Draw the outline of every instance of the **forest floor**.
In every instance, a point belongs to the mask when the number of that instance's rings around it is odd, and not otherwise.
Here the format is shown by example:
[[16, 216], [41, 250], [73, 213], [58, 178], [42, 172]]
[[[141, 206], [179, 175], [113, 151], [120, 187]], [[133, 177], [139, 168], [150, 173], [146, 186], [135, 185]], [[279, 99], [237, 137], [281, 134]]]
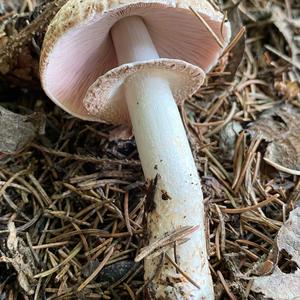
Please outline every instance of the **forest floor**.
[[[143, 242], [145, 201], [150, 186], [145, 183], [134, 139], [122, 140], [114, 138], [119, 127], [82, 121], [69, 115], [53, 104], [42, 91], [38, 76], [38, 60], [45, 30], [53, 15], [66, 1], [55, 0], [39, 5], [35, 0], [5, 1], [0, 3], [0, 231], [0, 299], [144, 299], [143, 262], [135, 263], [134, 259]], [[300, 255], [289, 248], [278, 234], [291, 212], [299, 206], [300, 192], [300, 57], [300, 5], [298, 0], [251, 0], [227, 4], [224, 8], [231, 20], [234, 39], [217, 66], [208, 74], [207, 81], [195, 95], [180, 107], [202, 183], [206, 214], [206, 227], [211, 269], [217, 299], [263, 299], [261, 292], [272, 298], [272, 291], [262, 290], [254, 278], [279, 274], [279, 282], [287, 282], [283, 290], [288, 295]], [[273, 278], [264, 284], [275, 290], [280, 284]], [[300, 239], [292, 235], [290, 244], [300, 245]], [[93, 273], [104, 260], [105, 265], [97, 274]]]

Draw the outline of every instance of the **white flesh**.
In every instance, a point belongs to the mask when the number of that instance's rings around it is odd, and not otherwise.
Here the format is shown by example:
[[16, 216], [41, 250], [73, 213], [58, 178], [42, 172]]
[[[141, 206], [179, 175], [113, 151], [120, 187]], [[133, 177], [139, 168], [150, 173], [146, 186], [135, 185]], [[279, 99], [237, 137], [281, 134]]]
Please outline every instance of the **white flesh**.
[[[179, 112], [168, 83], [159, 71], [143, 71], [131, 76], [124, 84], [125, 93], [134, 133], [143, 169], [146, 179], [153, 180], [158, 175], [156, 192], [154, 197], [155, 207], [147, 216], [147, 230], [149, 234], [149, 244], [185, 226], [200, 226], [198, 230], [190, 235], [187, 242], [176, 247], [176, 260], [181, 269], [185, 271], [200, 287], [199, 289], [178, 272], [167, 260], [162, 267], [161, 262], [160, 257], [145, 259], [145, 280], [152, 279], [161, 266], [160, 277], [153, 279], [147, 290], [153, 299], [214, 299], [212, 282], [209, 269], [205, 236], [203, 198], [199, 177]], [[138, 17], [133, 16], [123, 19], [114, 25], [111, 32], [118, 59], [119, 64], [138, 61], [143, 61], [160, 58], [143, 21]], [[173, 248], [166, 253], [174, 259], [174, 253]], [[169, 200], [162, 200], [169, 197]]]

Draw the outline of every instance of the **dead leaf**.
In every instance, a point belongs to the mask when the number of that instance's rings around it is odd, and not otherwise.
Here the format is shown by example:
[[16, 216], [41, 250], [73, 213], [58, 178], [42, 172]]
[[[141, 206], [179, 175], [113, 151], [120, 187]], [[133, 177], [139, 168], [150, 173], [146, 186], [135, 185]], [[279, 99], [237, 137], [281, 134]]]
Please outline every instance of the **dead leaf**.
[[296, 33], [294, 33], [294, 31], [291, 25], [290, 20], [284, 11], [277, 5], [273, 5], [272, 8], [272, 17], [274, 24], [282, 34], [289, 46], [291, 51], [292, 56], [292, 60], [295, 64], [299, 64], [300, 62], [300, 49], [295, 42], [295, 37]]
[[14, 113], [0, 106], [0, 152], [7, 154], [14, 154], [20, 151], [27, 145], [35, 138], [37, 134], [42, 134], [44, 130], [44, 116], [40, 113], [34, 113], [30, 115], [22, 115]]
[[[291, 212], [289, 218], [284, 224], [281, 228], [278, 233], [277, 239], [277, 243], [279, 251], [283, 250], [283, 249], [292, 256], [293, 262], [294, 260], [297, 264], [299, 268], [300, 266], [300, 207], [298, 207]], [[300, 282], [299, 285], [300, 287]]]
[[293, 300], [300, 295], [300, 270], [298, 269], [295, 273], [289, 274], [283, 273], [277, 266], [272, 275], [259, 277], [255, 279], [252, 286], [252, 290], [258, 293], [263, 293], [266, 298], [271, 298], [274, 300]]
[[7, 253], [0, 256], [0, 262], [4, 262], [13, 266], [13, 267], [17, 273], [18, 282], [20, 286], [28, 295], [31, 295], [35, 292], [32, 288], [33, 279], [35, 267], [33, 258], [30, 249], [26, 246], [24, 241], [21, 238], [17, 237], [17, 232], [14, 223], [11, 221], [8, 225], [9, 235], [7, 239]]
[[[277, 267], [275, 267], [274, 271], [271, 275], [256, 277], [251, 288], [255, 292], [264, 294], [266, 298], [271, 298], [274, 300], [295, 300], [300, 294], [300, 271], [299, 267], [294, 273], [284, 273]], [[295, 208], [290, 214], [289, 218], [280, 229], [277, 236], [277, 245], [279, 250], [284, 249], [292, 258], [300, 268], [300, 208]]]
[[252, 135], [261, 135], [266, 142], [268, 143], [264, 157], [273, 162], [286, 168], [300, 170], [300, 110], [289, 104], [282, 104], [266, 111], [262, 113], [258, 120], [257, 120], [251, 124], [249, 130]]

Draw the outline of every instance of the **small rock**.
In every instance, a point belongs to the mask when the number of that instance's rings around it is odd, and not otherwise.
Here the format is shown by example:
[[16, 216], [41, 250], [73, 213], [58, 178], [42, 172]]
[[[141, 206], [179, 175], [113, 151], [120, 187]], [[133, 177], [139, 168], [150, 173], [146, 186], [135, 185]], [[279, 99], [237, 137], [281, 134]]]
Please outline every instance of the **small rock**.
[[98, 276], [98, 281], [104, 282], [106, 281], [110, 283], [114, 283], [120, 279], [125, 275], [133, 268], [137, 268], [139, 264], [138, 264], [133, 261], [132, 261], [126, 260], [128, 261], [121, 261], [107, 266], [102, 269]]

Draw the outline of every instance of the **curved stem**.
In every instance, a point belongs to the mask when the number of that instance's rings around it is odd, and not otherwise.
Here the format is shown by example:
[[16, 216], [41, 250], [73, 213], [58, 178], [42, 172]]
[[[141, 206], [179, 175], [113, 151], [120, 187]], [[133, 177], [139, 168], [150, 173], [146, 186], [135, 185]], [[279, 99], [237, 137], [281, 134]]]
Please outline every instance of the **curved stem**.
[[[140, 157], [146, 179], [154, 179], [157, 175], [157, 186], [154, 198], [154, 209], [147, 214], [147, 228], [149, 235], [149, 244], [185, 226], [199, 226], [198, 230], [191, 235], [185, 243], [176, 246], [176, 258], [173, 248], [167, 251], [168, 255], [176, 261], [180, 268], [185, 272], [198, 284], [198, 288], [178, 272], [168, 260], [162, 265], [159, 257], [145, 260], [145, 280], [153, 279], [148, 286], [148, 293], [155, 299], [213, 299], [213, 290], [207, 257], [204, 224], [204, 215], [202, 191], [198, 174], [180, 115], [167, 80], [161, 76], [160, 71], [153, 70], [140, 72], [131, 76], [125, 83], [124, 90]], [[127, 17], [115, 24], [112, 30], [112, 36], [118, 58], [120, 64], [130, 62], [148, 60], [159, 57], [145, 25], [139, 17]], [[155, 275], [161, 266], [160, 276]]]

